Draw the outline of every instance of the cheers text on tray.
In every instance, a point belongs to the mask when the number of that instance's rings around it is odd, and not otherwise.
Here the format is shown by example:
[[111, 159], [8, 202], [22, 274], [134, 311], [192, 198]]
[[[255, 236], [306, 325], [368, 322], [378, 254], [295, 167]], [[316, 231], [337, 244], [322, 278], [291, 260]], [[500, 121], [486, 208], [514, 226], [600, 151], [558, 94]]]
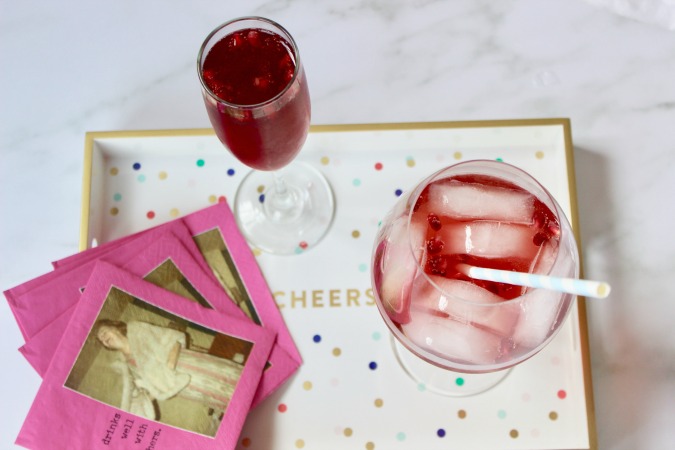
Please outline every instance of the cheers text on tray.
[[275, 291], [273, 295], [279, 308], [282, 309], [287, 307], [292, 309], [317, 308], [330, 308], [353, 307], [371, 306], [375, 305], [374, 295], [371, 288], [365, 289], [329, 289], [307, 290]]

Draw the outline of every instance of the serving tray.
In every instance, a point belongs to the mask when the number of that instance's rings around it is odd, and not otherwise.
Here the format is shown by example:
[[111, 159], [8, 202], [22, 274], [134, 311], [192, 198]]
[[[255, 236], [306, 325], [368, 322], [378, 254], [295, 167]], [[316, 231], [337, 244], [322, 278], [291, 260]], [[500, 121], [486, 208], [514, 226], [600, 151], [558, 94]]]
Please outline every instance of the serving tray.
[[[499, 121], [338, 125], [313, 126], [298, 159], [315, 166], [324, 173], [334, 190], [337, 211], [328, 235], [314, 248], [298, 248], [294, 256], [273, 256], [252, 248], [304, 360], [300, 370], [278, 391], [250, 413], [237, 447], [241, 449], [526, 449], [590, 449], [596, 447], [592, 392], [584, 299], [580, 299], [556, 338], [539, 354], [514, 369], [496, 388], [476, 396], [446, 397], [430, 392], [407, 377], [395, 359], [388, 332], [376, 308], [370, 288], [369, 260], [379, 221], [402, 193], [439, 168], [470, 159], [495, 159], [511, 163], [529, 172], [553, 194], [578, 231], [571, 127], [567, 118]], [[81, 250], [162, 223], [220, 201], [233, 199], [239, 182], [249, 170], [228, 153], [210, 129], [92, 132], [86, 134], [84, 183], [80, 243]]]

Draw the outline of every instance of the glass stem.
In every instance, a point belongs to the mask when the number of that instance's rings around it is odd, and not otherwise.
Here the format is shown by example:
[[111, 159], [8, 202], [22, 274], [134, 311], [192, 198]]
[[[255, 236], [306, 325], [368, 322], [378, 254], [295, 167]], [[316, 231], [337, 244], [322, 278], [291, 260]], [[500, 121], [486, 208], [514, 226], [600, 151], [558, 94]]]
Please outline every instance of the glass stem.
[[290, 209], [293, 205], [294, 201], [283, 176], [280, 171], [273, 171], [274, 181], [274, 192], [272, 199], [273, 207], [278, 210], [284, 211]]

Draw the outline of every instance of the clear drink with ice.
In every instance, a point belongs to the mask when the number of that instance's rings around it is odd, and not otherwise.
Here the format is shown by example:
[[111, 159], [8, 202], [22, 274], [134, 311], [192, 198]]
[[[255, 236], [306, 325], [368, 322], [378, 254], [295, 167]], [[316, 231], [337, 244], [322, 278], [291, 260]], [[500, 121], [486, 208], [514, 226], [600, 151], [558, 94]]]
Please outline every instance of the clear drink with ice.
[[468, 265], [564, 277], [577, 277], [579, 268], [577, 246], [570, 224], [557, 203], [544, 187], [525, 172], [509, 164], [493, 161], [467, 161], [442, 170], [430, 176], [399, 200], [383, 221], [375, 243], [372, 262], [372, 278], [377, 306], [397, 341], [420, 359], [442, 368], [467, 373], [486, 373], [512, 367], [538, 352], [554, 337], [570, 311], [575, 296], [559, 292], [470, 279], [462, 265]]

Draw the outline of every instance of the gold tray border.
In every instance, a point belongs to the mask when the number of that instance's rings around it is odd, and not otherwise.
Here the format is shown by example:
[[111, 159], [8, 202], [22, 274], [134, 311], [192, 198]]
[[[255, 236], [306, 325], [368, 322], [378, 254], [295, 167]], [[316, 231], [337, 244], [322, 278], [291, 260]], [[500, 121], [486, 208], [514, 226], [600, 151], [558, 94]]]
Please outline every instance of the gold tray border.
[[[571, 210], [570, 220], [579, 248], [582, 249], [579, 228], [576, 182], [571, 127], [571, 121], [567, 118], [538, 118], [533, 119], [484, 120], [478, 121], [455, 121], [340, 124], [314, 125], [310, 126], [310, 133], [367, 131], [412, 130], [462, 128], [511, 127], [559, 125], [563, 127]], [[85, 142], [79, 247], [80, 252], [87, 248], [91, 194], [94, 143], [96, 139], [189, 136], [200, 136], [215, 135], [212, 128], [187, 128], [182, 129], [131, 130], [113, 131], [94, 131], [85, 133]], [[584, 384], [589, 444], [589, 450], [597, 450], [597, 433], [590, 356], [590, 345], [588, 333], [588, 323], [585, 297], [577, 297], [577, 308], [580, 330], [580, 345], [582, 356], [582, 368], [584, 376]], [[580, 257], [580, 272], [583, 277], [583, 258]]]

